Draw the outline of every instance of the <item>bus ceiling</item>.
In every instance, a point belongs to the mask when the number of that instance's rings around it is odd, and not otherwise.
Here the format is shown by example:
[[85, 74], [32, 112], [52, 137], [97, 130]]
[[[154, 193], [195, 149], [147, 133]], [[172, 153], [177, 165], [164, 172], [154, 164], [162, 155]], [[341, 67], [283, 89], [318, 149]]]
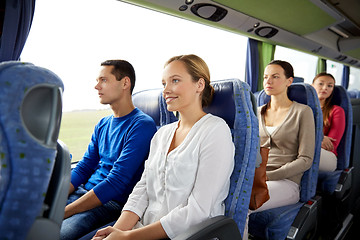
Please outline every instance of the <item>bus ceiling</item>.
[[227, 0], [173, 0], [169, 1], [159, 0], [120, 0], [136, 5], [207, 25], [237, 33], [258, 40], [299, 50], [339, 62], [349, 66], [360, 67], [360, 0], [306, 0], [300, 1], [278, 0], [269, 1], [267, 0], [243, 0], [239, 1]]

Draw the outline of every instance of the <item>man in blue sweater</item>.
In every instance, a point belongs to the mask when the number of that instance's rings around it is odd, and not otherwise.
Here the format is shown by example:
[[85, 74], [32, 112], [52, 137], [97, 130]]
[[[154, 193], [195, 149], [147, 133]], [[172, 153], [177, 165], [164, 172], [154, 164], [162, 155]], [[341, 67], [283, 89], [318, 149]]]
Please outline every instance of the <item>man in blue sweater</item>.
[[119, 217], [121, 210], [133, 188], [141, 176], [148, 153], [151, 139], [156, 130], [156, 126], [152, 118], [135, 108], [132, 101], [132, 93], [135, 83], [135, 72], [131, 64], [123, 60], [110, 60], [102, 63], [100, 73], [97, 79], [96, 89], [102, 104], [109, 104], [113, 112], [113, 115], [105, 117], [96, 125], [88, 148], [82, 159], [72, 171], [68, 203], [65, 209], [65, 214], [61, 230], [61, 239], [76, 239], [105, 224], [115, 220]]

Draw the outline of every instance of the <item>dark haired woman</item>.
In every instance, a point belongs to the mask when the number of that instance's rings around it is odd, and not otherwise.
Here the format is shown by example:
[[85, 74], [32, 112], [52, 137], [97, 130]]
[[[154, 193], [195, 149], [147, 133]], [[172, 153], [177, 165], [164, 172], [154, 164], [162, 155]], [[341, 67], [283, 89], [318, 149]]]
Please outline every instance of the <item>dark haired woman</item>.
[[340, 142], [344, 132], [345, 128], [345, 112], [340, 106], [334, 105], [331, 102], [335, 85], [335, 81], [334, 77], [330, 74], [326, 73], [318, 73], [313, 80], [312, 86], [314, 87], [318, 95], [323, 114], [323, 130], [324, 136], [321, 147], [322, 147], [319, 168], [319, 170], [324, 171], [335, 171], [337, 167], [337, 148]]
[[299, 201], [300, 191], [299, 186], [303, 173], [311, 167], [314, 155], [315, 135], [315, 130], [313, 113], [310, 107], [296, 102], [289, 99], [287, 93], [288, 88], [292, 83], [294, 75], [292, 66], [288, 62], [276, 60], [269, 63], [265, 69], [263, 85], [265, 93], [271, 97], [271, 100], [265, 105], [258, 108], [260, 141], [261, 147], [269, 148], [268, 162], [266, 167], [267, 183], [270, 199], [255, 211], [261, 211], [272, 208], [293, 204]]

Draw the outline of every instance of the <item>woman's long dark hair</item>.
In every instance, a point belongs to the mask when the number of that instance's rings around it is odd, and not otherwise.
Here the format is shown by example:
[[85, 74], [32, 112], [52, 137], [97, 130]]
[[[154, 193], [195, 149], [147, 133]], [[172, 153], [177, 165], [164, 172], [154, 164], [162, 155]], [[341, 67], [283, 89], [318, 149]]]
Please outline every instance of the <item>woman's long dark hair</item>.
[[[323, 118], [323, 127], [329, 127], [330, 125], [329, 119], [330, 113], [333, 107], [332, 99], [333, 97], [334, 90], [333, 90], [329, 97], [326, 99], [322, 108]], [[319, 77], [326, 76], [332, 78], [334, 81], [334, 86], [335, 84], [335, 78], [331, 74], [324, 72], [317, 74], [314, 78], [312, 83], [314, 83]]]

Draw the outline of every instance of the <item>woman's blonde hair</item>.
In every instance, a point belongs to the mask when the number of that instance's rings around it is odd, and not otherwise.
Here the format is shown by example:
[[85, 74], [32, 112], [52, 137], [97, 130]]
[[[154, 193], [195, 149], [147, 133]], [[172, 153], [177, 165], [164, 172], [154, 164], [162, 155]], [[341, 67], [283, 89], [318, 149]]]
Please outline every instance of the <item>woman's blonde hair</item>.
[[214, 91], [213, 87], [210, 84], [210, 72], [208, 67], [204, 60], [196, 55], [192, 54], [188, 54], [190, 55], [183, 55], [175, 56], [171, 58], [166, 62], [164, 67], [165, 67], [169, 64], [174, 61], [179, 61], [183, 62], [187, 70], [187, 71], [191, 76], [194, 82], [198, 82], [200, 78], [203, 78], [205, 82], [205, 86], [203, 91], [202, 94], [202, 107], [204, 107], [208, 106], [211, 102], [213, 97]]

